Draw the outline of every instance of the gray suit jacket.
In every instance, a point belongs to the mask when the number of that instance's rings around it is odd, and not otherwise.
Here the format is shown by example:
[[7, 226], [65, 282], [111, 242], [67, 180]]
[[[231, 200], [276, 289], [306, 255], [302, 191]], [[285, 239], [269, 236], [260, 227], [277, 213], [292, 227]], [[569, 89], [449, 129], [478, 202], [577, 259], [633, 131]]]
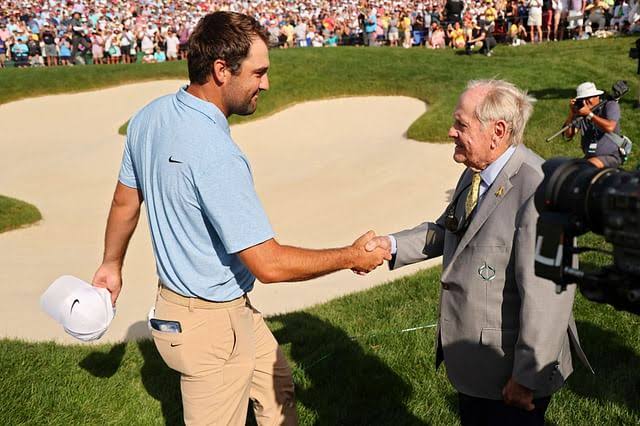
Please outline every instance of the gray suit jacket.
[[[543, 178], [541, 167], [542, 159], [523, 145], [519, 145], [481, 201], [466, 231], [460, 237], [446, 230], [444, 225], [446, 212], [434, 223], [427, 222], [412, 229], [393, 234], [397, 241], [397, 252], [390, 264], [391, 269], [443, 255], [439, 314], [436, 344], [436, 368], [444, 360], [450, 381], [459, 392], [481, 398], [502, 399], [501, 390], [512, 375], [517, 382], [533, 390], [536, 398], [549, 395], [558, 390], [572, 371], [571, 346], [586, 365], [591, 369], [580, 346], [572, 314], [575, 287], [570, 287], [560, 295], [556, 294], [554, 284], [534, 275], [534, 258], [536, 223], [538, 215], [534, 205], [535, 190]], [[461, 217], [472, 174], [467, 169], [459, 179], [453, 199], [458, 196], [457, 217]]]

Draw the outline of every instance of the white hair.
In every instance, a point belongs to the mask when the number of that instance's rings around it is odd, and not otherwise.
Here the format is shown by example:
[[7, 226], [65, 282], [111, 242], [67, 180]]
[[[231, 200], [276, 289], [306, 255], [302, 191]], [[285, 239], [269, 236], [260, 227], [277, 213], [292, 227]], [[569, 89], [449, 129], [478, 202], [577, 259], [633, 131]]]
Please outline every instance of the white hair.
[[486, 80], [473, 80], [469, 81], [465, 91], [481, 87], [486, 91], [475, 109], [475, 116], [480, 122], [483, 127], [491, 121], [500, 120], [504, 120], [508, 126], [509, 137], [511, 145], [516, 145], [522, 143], [523, 139], [524, 130], [529, 119], [533, 111], [533, 104], [536, 100], [510, 82], [499, 80], [488, 79]]

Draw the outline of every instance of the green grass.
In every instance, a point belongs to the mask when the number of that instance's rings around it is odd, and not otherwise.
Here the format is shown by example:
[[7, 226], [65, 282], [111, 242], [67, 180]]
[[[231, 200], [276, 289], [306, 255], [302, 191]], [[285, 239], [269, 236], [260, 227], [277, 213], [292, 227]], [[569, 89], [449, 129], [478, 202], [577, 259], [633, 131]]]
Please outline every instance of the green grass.
[[[626, 56], [635, 38], [619, 38], [516, 47], [499, 46], [493, 57], [456, 55], [451, 50], [405, 49], [379, 48], [301, 49], [271, 50], [270, 90], [262, 95], [257, 113], [248, 118], [232, 117], [231, 123], [263, 117], [302, 101], [343, 96], [376, 95], [404, 95], [418, 98], [428, 103], [430, 110], [408, 128], [408, 137], [422, 141], [445, 141], [457, 97], [469, 79], [496, 77], [506, 79], [529, 91], [539, 100], [526, 132], [526, 143], [544, 157], [581, 154], [576, 143], [567, 144], [558, 139], [548, 143], [543, 140], [560, 127], [566, 116], [568, 99], [575, 95], [575, 86], [586, 80], [595, 81], [599, 87], [609, 90], [615, 80], [624, 79], [631, 84], [632, 90], [621, 102], [623, 112], [622, 129], [633, 140], [640, 140], [640, 112], [631, 108], [638, 85], [636, 71], [637, 63]], [[20, 98], [101, 88], [133, 82], [172, 78], [187, 79], [186, 62], [42, 69], [7, 69], [0, 72], [0, 104]], [[634, 166], [638, 163], [637, 148], [629, 162]], [[124, 135], [126, 123], [118, 130]]]
[[[616, 79], [626, 79], [632, 84], [632, 93], [622, 100], [622, 129], [633, 140], [640, 140], [640, 112], [630, 109], [637, 88], [636, 63], [626, 58], [633, 39], [623, 38], [514, 48], [498, 47], [493, 58], [457, 56], [450, 51], [430, 51], [419, 49], [300, 49], [272, 52], [271, 90], [262, 96], [256, 119], [305, 100], [358, 95], [406, 95], [427, 101], [430, 109], [407, 130], [410, 138], [426, 141], [444, 141], [456, 100], [468, 79], [497, 77], [507, 79], [526, 89], [539, 99], [526, 133], [526, 143], [544, 157], [580, 155], [577, 142], [543, 141], [564, 122], [568, 101], [578, 83], [590, 79], [607, 90]], [[455, 394], [442, 370], [434, 371], [433, 328], [398, 334], [398, 330], [435, 322], [440, 268], [432, 268], [407, 278], [310, 309], [270, 318], [269, 323], [293, 366], [302, 425], [367, 424], [457, 424]], [[99, 346], [60, 346], [50, 343], [30, 343], [0, 339], [0, 396], [0, 418], [3, 424], [171, 424], [181, 421], [178, 376], [164, 365], [151, 341]], [[592, 375], [580, 366], [553, 402], [546, 418], [554, 425], [640, 424], [640, 320], [606, 306], [590, 304], [578, 296], [575, 311], [583, 345], [598, 375]], [[32, 96], [100, 88], [129, 82], [169, 78], [187, 79], [185, 63], [168, 64], [61, 68], [46, 70], [3, 70], [0, 74], [0, 103]], [[588, 255], [582, 259], [601, 265], [611, 260], [601, 255]], [[580, 243], [608, 247], [598, 238], [587, 234]], [[638, 163], [637, 147], [626, 167], [633, 169]]]
[[42, 219], [42, 216], [36, 207], [32, 205], [19, 200], [0, 195], [0, 233], [19, 228], [36, 222]]
[[[291, 363], [297, 388], [298, 411], [302, 425], [365, 425], [456, 424], [456, 397], [443, 369], [434, 370], [434, 328], [402, 333], [398, 330], [433, 323], [436, 318], [440, 268], [433, 268], [390, 284], [338, 299], [318, 307], [271, 318], [269, 324]], [[4, 340], [0, 347], [0, 389], [4, 403], [0, 405], [0, 418], [6, 424], [176, 424], [182, 419], [178, 375], [166, 367], [150, 341], [130, 342], [126, 344], [93, 346], [60, 346], [50, 343], [28, 343]], [[640, 420], [640, 330], [637, 318], [601, 305], [593, 305], [578, 297], [575, 311], [583, 345], [598, 375], [593, 376], [579, 365], [563, 390], [555, 396], [547, 417], [551, 424], [566, 425], [638, 424]]]

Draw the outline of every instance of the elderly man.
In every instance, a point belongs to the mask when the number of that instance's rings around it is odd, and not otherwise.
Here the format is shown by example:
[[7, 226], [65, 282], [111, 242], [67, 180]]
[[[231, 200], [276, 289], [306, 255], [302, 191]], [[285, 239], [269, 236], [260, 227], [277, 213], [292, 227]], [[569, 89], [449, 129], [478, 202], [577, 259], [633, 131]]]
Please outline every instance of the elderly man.
[[556, 294], [554, 284], [534, 276], [534, 250], [537, 213], [533, 201], [535, 191], [542, 178], [541, 159], [522, 144], [524, 128], [532, 110], [532, 99], [512, 84], [502, 81], [472, 81], [460, 97], [449, 133], [455, 144], [454, 160], [467, 166], [456, 187], [453, 200], [439, 219], [389, 236], [380, 236], [367, 244], [367, 250], [381, 247], [390, 249], [393, 255], [389, 267], [393, 269], [443, 255], [439, 317], [436, 345], [436, 367], [444, 360], [449, 379], [459, 394], [459, 409], [463, 425], [544, 424], [544, 416], [552, 394], [560, 388], [572, 371], [571, 345], [584, 361], [572, 315], [573, 291]]

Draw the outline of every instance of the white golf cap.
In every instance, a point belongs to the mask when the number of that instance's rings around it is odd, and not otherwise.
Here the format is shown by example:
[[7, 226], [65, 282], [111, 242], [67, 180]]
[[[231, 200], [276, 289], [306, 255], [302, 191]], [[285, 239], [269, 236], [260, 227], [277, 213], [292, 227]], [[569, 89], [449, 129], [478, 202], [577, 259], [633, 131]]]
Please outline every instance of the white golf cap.
[[584, 82], [577, 87], [576, 92], [576, 99], [588, 98], [601, 95], [604, 91], [597, 89], [595, 83], [591, 82]]
[[82, 341], [89, 341], [98, 339], [106, 332], [116, 312], [112, 306], [110, 292], [103, 288], [97, 288], [76, 277], [65, 275], [55, 280], [43, 294], [40, 300], [42, 309], [55, 320], [60, 323], [68, 334]]

